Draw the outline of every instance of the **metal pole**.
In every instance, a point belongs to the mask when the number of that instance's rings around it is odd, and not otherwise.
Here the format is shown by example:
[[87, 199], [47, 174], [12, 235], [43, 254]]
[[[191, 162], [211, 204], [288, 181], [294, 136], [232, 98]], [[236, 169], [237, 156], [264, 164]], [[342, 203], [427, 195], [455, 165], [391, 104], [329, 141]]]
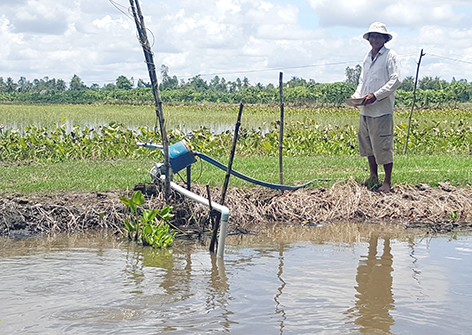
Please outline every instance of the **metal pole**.
[[408, 126], [407, 135], [405, 143], [404, 154], [406, 154], [408, 145], [410, 131], [412, 114], [415, 106], [416, 98], [416, 91], [418, 78], [421, 61], [422, 57], [426, 54], [423, 53], [423, 49], [421, 49], [420, 55], [417, 67], [415, 80], [413, 94], [413, 98], [412, 105], [409, 117], [409, 121]]

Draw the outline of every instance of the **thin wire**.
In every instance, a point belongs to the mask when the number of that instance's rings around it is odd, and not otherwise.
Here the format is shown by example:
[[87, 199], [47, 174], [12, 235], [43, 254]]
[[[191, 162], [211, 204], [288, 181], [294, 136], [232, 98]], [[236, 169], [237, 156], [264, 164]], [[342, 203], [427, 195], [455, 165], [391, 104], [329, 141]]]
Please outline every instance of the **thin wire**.
[[[231, 71], [222, 72], [206, 73], [199, 73], [194, 76], [178, 76], [176, 77], [186, 79], [191, 78], [197, 76], [209, 76], [234, 74], [257, 73], [264, 72], [285, 70], [292, 69], [297, 69], [317, 67], [326, 66], [332, 66], [357, 63], [358, 64], [362, 62], [362, 60], [358, 60], [356, 61], [349, 61], [330, 63], [324, 63], [304, 65], [288, 67], [278, 67], [262, 69], [247, 70]], [[134, 19], [131, 13], [131, 8], [121, 5], [113, 0], [109, 0], [110, 3], [127, 17], [134, 21]], [[447, 59], [460, 62], [472, 64], [472, 62], [464, 61], [456, 59], [429, 54], [431, 56]], [[156, 40], [154, 33], [150, 29], [146, 28], [146, 29], [151, 35], [152, 38], [151, 49], [154, 45]], [[415, 56], [416, 55], [399, 55], [399, 57], [404, 58]], [[138, 35], [137, 38], [141, 45], [144, 46], [142, 41], [140, 39]], [[127, 12], [121, 9], [123, 8], [127, 9]], [[154, 57], [154, 53], [150, 50], [149, 50], [153, 55]], [[102, 82], [108, 82], [107, 80]]]
[[[113, 1], [114, 0], [109, 0], [110, 3], [118, 10], [130, 19], [133, 20], [133, 18], [130, 14], [130, 8], [122, 5], [117, 2]], [[122, 8], [127, 10], [127, 12], [125, 12]]]
[[[233, 71], [213, 73], [207, 73], [198, 74], [196, 75], [203, 76], [223, 75], [232, 74], [253, 73], [273, 71], [278, 70], [278, 71], [282, 70], [293, 69], [308, 68], [312, 67], [331, 66], [358, 63], [356, 64], [362, 63], [363, 60], [359, 60], [355, 61], [347, 61], [331, 63], [324, 63], [304, 65], [288, 67], [280, 67], [261, 69], [249, 70]], [[399, 58], [407, 58], [412, 57], [417, 55], [400, 55]], [[188, 76], [176, 76], [182, 78], [193, 78]]]
[[[118, 10], [122, 13], [129, 19], [133, 21], [134, 21], [134, 18], [130, 7], [128, 6], [129, 7], [124, 6], [113, 0], [109, 0], [110, 3]], [[147, 31], [151, 34], [152, 38], [151, 48], [152, 47], [153, 47], [155, 43], [155, 36], [151, 30], [146, 28], [146, 32]], [[138, 36], [137, 38], [141, 45], [143, 44], [142, 41], [141, 42]], [[137, 23], [140, 25], [141, 25], [139, 22]], [[126, 11], [124, 10], [122, 9], [126, 9]]]
[[[346, 61], [344, 62], [330, 63], [314, 64], [297, 66], [289, 67], [280, 67], [261, 69], [251, 70], [231, 71], [227, 72], [209, 73], [197, 74], [201, 76], [222, 75], [231, 74], [246, 73], [250, 73], [263, 72], [279, 70], [294, 69], [325, 66], [330, 66], [346, 64], [351, 64], [354, 62], [350, 61]], [[355, 61], [358, 63], [361, 61]], [[183, 77], [186, 78], [191, 78], [189, 77]]]
[[453, 58], [441, 56], [432, 54], [428, 54], [429, 56], [438, 57], [436, 58], [441, 58], [454, 61], [459, 62], [465, 63], [472, 64], [472, 62], [470, 61], [466, 61]]

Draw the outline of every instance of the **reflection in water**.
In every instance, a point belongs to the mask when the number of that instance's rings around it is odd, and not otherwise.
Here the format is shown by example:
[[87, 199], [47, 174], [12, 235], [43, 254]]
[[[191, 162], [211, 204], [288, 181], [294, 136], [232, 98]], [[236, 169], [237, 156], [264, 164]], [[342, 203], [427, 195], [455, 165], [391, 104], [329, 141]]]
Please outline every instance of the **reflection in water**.
[[225, 321], [221, 323], [226, 331], [229, 332], [231, 324], [237, 323], [228, 318], [234, 313], [227, 309], [228, 303], [228, 297], [229, 288], [228, 279], [226, 275], [224, 263], [224, 259], [215, 255], [217, 254], [211, 253], [211, 257], [212, 269], [209, 284], [207, 303], [209, 309], [215, 310], [219, 308], [222, 310], [222, 317]]
[[275, 310], [276, 314], [281, 314], [280, 327], [280, 334], [283, 334], [284, 324], [285, 319], [286, 321], [286, 314], [283, 308], [280, 303], [280, 296], [282, 295], [284, 287], [286, 286], [286, 283], [282, 277], [283, 272], [284, 260], [284, 250], [285, 246], [282, 244], [281, 246], [280, 244], [279, 255], [279, 264], [278, 268], [277, 277], [281, 284], [278, 288], [278, 292], [274, 298], [275, 302], [276, 302], [276, 306]]
[[[201, 302], [194, 310], [195, 316], [186, 315], [191, 321], [194, 316], [195, 324], [204, 323], [203, 319], [212, 315], [223, 329], [229, 332], [231, 324], [236, 324], [229, 319], [234, 313], [227, 309], [230, 300], [228, 279], [226, 275], [224, 260], [213, 254], [201, 254], [206, 258], [210, 255], [211, 263], [211, 272], [209, 273], [207, 268], [195, 254], [188, 250], [170, 249], [156, 249], [131, 245], [126, 254], [127, 263], [124, 272], [129, 281], [125, 286], [130, 287], [132, 293], [148, 304], [147, 308], [159, 310], [162, 315], [169, 313], [169, 318], [164, 317], [162, 323], [168, 323], [165, 319], [174, 319], [172, 323], [162, 329], [169, 331], [188, 322], [184, 319], [180, 320], [170, 316], [182, 307], [182, 318], [192, 310], [191, 306], [196, 300]], [[155, 287], [160, 289], [150, 289], [149, 284]], [[155, 275], [151, 280], [151, 272]]]
[[374, 236], [370, 238], [368, 254], [367, 258], [361, 259], [358, 266], [356, 279], [357, 283], [356, 289], [358, 293], [356, 296], [357, 300], [354, 307], [349, 312], [356, 317], [355, 324], [360, 325], [360, 331], [365, 334], [380, 333], [390, 334], [390, 327], [394, 324], [394, 320], [389, 311], [394, 308], [394, 301], [392, 291], [392, 270], [393, 258], [391, 253], [390, 240], [385, 238], [383, 246], [383, 252], [381, 256], [377, 258], [377, 246], [379, 238]]
[[[114, 235], [91, 237], [75, 235], [43, 239], [12, 240], [0, 238], [0, 266], [2, 277], [0, 284], [0, 334], [47, 334], [51, 333], [84, 334], [154, 334], [168, 332], [174, 334], [319, 334], [466, 334], [470, 334], [471, 286], [472, 237], [446, 238], [433, 238], [426, 246], [416, 239], [397, 239], [381, 231], [367, 235], [363, 241], [369, 242], [367, 251], [366, 243], [269, 243], [243, 247], [229, 246], [225, 260], [211, 256], [200, 246], [176, 245], [171, 249], [159, 250], [116, 239]], [[395, 256], [395, 285], [392, 289], [393, 256]]]
[[413, 265], [412, 270], [413, 274], [412, 276], [419, 284], [419, 276], [421, 275], [421, 271], [417, 269], [416, 264], [418, 260], [418, 259], [415, 255], [415, 243], [413, 239], [409, 237], [408, 242], [408, 246], [410, 249], [410, 257], [413, 259], [412, 264]]

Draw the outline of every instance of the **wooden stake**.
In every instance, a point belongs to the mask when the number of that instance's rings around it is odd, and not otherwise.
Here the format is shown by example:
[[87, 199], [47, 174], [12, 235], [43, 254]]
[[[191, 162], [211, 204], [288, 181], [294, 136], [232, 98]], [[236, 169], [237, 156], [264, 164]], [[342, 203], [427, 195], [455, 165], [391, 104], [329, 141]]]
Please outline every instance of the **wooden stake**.
[[[232, 148], [230, 155], [229, 163], [227, 169], [224, 183], [222, 191], [221, 200], [219, 204], [224, 205], [225, 198], [229, 182], [230, 174], [231, 176], [232, 165], [235, 153], [238, 136], [240, 126], [241, 122], [241, 117], [244, 105], [241, 102], [236, 125], [235, 129]], [[210, 245], [210, 252], [214, 252], [214, 247], [216, 242], [217, 232], [219, 227], [220, 215], [216, 221]]]
[[283, 72], [280, 72], [279, 77], [279, 81], [280, 103], [280, 121], [279, 142], [279, 168], [280, 184], [282, 185], [284, 184], [283, 175], [283, 148], [284, 126], [284, 113], [283, 92]]
[[209, 217], [212, 229], [212, 238], [210, 244], [209, 251], [213, 253], [214, 251], [216, 239], [216, 230], [217, 232], [220, 216], [221, 215], [219, 215], [215, 217], [215, 213], [213, 210], [209, 185], [207, 183], [206, 188], [207, 192], [207, 196], [209, 203], [209, 211], [210, 209]]
[[165, 182], [165, 195], [166, 203], [169, 203], [171, 172], [169, 158], [168, 140], [163, 111], [162, 102], [160, 95], [156, 70], [150, 45], [147, 36], [144, 20], [138, 0], [130, 0], [133, 15], [137, 29], [140, 42], [142, 46], [151, 82], [155, 101], [156, 110], [156, 114], [159, 121], [162, 142], [164, 154]]
[[410, 131], [412, 114], [415, 106], [416, 98], [416, 90], [420, 66], [422, 57], [424, 56], [423, 49], [421, 49], [420, 55], [417, 67], [415, 80], [413, 94], [413, 98], [412, 105], [409, 117], [409, 121], [408, 126], [407, 135], [405, 143], [404, 154], [406, 154], [408, 145]]

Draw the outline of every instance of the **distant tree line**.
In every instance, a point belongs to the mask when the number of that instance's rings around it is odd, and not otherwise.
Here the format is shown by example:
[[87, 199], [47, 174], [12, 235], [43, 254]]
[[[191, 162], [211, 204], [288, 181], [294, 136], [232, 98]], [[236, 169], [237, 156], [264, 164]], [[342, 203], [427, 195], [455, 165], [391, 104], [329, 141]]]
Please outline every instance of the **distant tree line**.
[[[133, 78], [128, 79], [125, 75], [119, 76], [114, 83], [109, 83], [101, 87], [97, 83], [87, 87], [79, 76], [74, 75], [68, 84], [64, 80], [45, 77], [31, 81], [22, 76], [16, 83], [12, 78], [4, 79], [0, 76], [0, 102], [43, 103], [99, 103], [122, 104], [153, 104], [154, 100], [150, 83], [140, 79], [135, 83]], [[242, 101], [255, 104], [277, 104], [279, 100], [279, 88], [272, 84], [264, 85], [260, 83], [252, 85], [247, 77], [233, 81], [228, 81], [224, 78], [216, 76], [208, 82], [197, 75], [185, 81], [169, 74], [169, 68], [163, 64], [160, 69], [160, 78], [159, 87], [163, 103], [238, 103]], [[293, 77], [284, 84], [284, 102], [293, 105], [326, 106], [343, 106], [343, 100], [352, 94], [357, 86], [361, 70], [360, 64], [353, 68], [347, 67], [345, 71], [345, 81], [327, 84], [317, 83], [312, 79], [307, 80], [297, 77]], [[472, 95], [472, 85], [463, 79], [457, 81], [454, 79], [449, 83], [438, 77], [424, 77], [418, 81], [416, 96], [416, 106], [421, 107], [440, 107], [453, 104], [470, 102]], [[402, 85], [397, 92], [397, 106], [409, 106], [413, 101], [414, 77], [410, 76], [403, 79]]]

